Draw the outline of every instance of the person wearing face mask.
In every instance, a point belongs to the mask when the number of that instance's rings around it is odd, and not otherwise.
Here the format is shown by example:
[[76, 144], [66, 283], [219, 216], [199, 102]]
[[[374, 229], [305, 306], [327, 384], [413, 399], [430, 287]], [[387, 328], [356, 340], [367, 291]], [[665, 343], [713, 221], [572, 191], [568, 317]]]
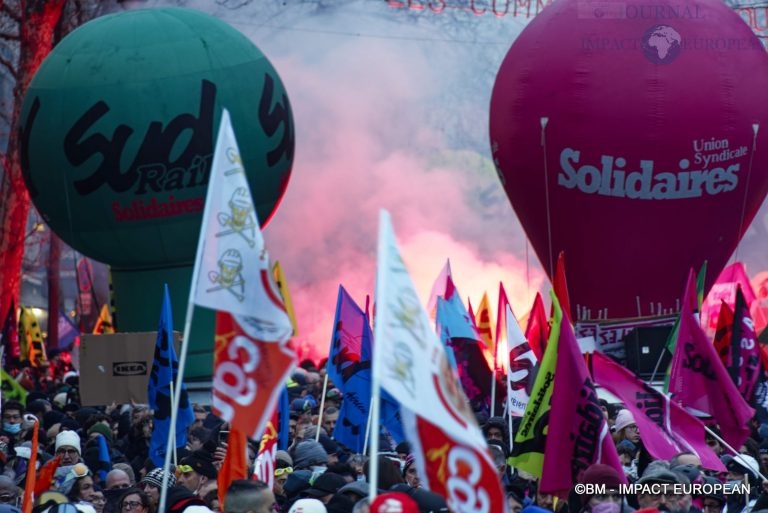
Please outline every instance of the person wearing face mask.
[[622, 480], [617, 471], [611, 466], [603, 464], [592, 464], [584, 472], [580, 481], [582, 484], [603, 485], [607, 493], [600, 495], [589, 495], [583, 494], [579, 496], [581, 503], [581, 508], [580, 513], [629, 513], [635, 510], [625, 504], [624, 496], [620, 492], [619, 488], [622, 483]]
[[21, 441], [23, 428], [22, 424], [23, 420], [24, 407], [19, 401], [7, 401], [2, 404], [2, 427], [3, 435], [7, 436], [12, 444]]

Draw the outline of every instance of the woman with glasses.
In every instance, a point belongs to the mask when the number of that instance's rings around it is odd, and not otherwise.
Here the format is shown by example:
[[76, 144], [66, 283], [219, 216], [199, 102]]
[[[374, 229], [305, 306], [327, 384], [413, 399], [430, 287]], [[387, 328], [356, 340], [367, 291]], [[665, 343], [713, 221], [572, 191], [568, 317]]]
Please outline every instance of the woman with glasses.
[[151, 510], [149, 497], [144, 492], [137, 489], [128, 489], [121, 497], [118, 503], [120, 513], [152, 513]]

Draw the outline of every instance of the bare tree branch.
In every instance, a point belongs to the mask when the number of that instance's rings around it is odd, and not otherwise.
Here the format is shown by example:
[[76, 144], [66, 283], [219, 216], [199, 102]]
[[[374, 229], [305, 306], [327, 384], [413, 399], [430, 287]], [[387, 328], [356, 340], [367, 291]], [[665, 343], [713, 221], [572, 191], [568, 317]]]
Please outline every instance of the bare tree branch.
[[0, 66], [6, 69], [8, 74], [14, 78], [14, 80], [18, 79], [17, 67], [14, 65], [16, 64], [2, 55], [0, 55]]
[[22, 22], [22, 14], [17, 5], [17, 9], [15, 11], [13, 8], [8, 2], [3, 1], [0, 5], [0, 11], [18, 23]]

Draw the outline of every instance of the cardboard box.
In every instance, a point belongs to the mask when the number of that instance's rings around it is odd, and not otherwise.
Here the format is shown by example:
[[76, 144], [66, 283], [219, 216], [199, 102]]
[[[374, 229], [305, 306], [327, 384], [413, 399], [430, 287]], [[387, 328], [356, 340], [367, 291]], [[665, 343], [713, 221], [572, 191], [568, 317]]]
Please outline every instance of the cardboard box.
[[[133, 402], [144, 404], [148, 402], [147, 389], [153, 361], [156, 342], [157, 332], [140, 332], [134, 333], [99, 334], [82, 334], [79, 352], [80, 395], [83, 406], [108, 405], [112, 403], [125, 404]], [[175, 344], [178, 356], [181, 338], [180, 332], [174, 332]]]

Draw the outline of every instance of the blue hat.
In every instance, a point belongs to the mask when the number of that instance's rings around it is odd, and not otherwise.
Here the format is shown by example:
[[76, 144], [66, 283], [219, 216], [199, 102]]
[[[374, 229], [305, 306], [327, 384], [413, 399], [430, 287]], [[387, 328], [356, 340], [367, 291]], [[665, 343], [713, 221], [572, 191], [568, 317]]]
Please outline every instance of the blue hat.
[[291, 404], [291, 410], [301, 413], [303, 412], [310, 411], [317, 407], [317, 402], [313, 396], [308, 395], [293, 400]]

